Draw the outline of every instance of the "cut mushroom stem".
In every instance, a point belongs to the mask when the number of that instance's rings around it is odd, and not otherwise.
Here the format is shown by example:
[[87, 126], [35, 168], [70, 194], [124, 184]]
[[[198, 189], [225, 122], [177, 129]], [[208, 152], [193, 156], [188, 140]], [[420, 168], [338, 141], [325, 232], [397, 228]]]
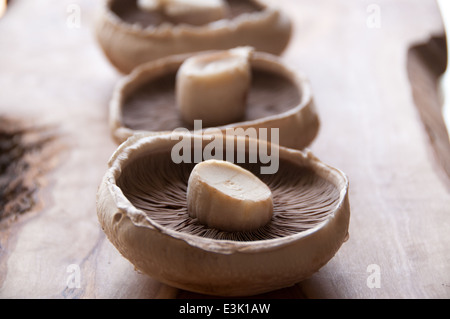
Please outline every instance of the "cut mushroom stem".
[[189, 215], [209, 227], [225, 231], [251, 231], [263, 226], [271, 220], [273, 213], [273, 204], [272, 193], [268, 186], [249, 171], [229, 162], [217, 160], [207, 160], [196, 165], [193, 170], [188, 181], [187, 198], [187, 207]]
[[177, 106], [184, 121], [191, 125], [196, 120], [202, 120], [204, 126], [218, 126], [240, 121], [245, 115], [248, 93], [251, 83], [251, 72], [250, 59], [253, 53], [254, 49], [250, 47], [240, 47], [229, 50], [219, 52], [200, 54], [186, 59], [179, 69], [177, 74], [176, 91]]
[[162, 6], [162, 2], [163, 4], [164, 0], [137, 0], [137, 5], [140, 10], [145, 11], [152, 11], [159, 10]]
[[144, 11], [153, 11], [157, 10], [161, 11], [166, 15], [171, 18], [174, 23], [185, 23], [195, 25], [200, 25], [226, 18], [229, 9], [226, 1], [222, 0], [137, 0], [138, 8]]

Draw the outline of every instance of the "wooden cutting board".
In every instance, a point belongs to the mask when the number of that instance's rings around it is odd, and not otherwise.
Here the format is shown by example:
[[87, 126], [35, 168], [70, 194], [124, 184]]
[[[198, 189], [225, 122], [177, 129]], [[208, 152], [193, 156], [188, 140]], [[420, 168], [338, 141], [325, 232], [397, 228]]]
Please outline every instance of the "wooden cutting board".
[[[268, 298], [450, 298], [450, 149], [447, 133], [440, 113], [436, 79], [446, 66], [444, 31], [437, 4], [430, 0], [319, 1], [279, 0], [277, 4], [291, 16], [295, 24], [295, 33], [283, 59], [310, 78], [321, 122], [320, 134], [310, 148], [321, 160], [344, 171], [349, 176], [351, 210], [350, 237], [331, 261], [308, 280], [291, 287], [263, 295]], [[97, 221], [95, 199], [97, 188], [106, 168], [106, 162], [116, 147], [108, 131], [108, 105], [114, 85], [121, 77], [106, 60], [96, 42], [93, 32], [93, 25], [99, 2], [86, 0], [36, 1], [13, 0], [0, 23], [0, 141], [2, 170], [8, 172], [0, 179], [2, 214], [0, 225], [0, 298], [201, 298], [205, 296], [171, 288], [135, 271], [130, 263], [121, 256], [105, 237]]]

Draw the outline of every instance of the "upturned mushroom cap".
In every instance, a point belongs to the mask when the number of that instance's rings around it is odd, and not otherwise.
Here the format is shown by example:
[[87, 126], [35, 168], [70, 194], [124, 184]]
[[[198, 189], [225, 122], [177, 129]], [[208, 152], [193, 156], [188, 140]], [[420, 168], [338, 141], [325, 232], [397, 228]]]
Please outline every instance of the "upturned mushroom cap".
[[219, 50], [248, 45], [253, 47], [257, 50], [278, 55], [282, 53], [287, 46], [291, 37], [292, 27], [289, 17], [278, 9], [267, 5], [258, 0], [228, 0], [229, 12], [225, 18], [200, 25], [194, 25], [186, 23], [178, 23], [169, 19], [167, 15], [156, 12], [150, 13], [138, 8], [136, 1], [120, 0], [104, 0], [104, 4], [96, 22], [96, 33], [99, 44], [109, 61], [122, 73], [129, 73], [138, 65], [171, 55], [208, 50]]
[[[278, 150], [279, 170], [273, 174], [260, 174], [262, 162], [237, 164], [253, 172], [271, 189], [273, 196], [273, 216], [270, 222], [254, 231], [227, 232], [205, 226], [189, 216], [186, 205], [186, 194], [187, 182], [195, 163], [175, 163], [172, 159], [174, 146], [186, 137], [192, 144], [192, 156], [197, 151], [204, 151], [212, 140], [211, 136], [169, 134], [157, 136], [137, 134], [121, 145], [110, 159], [109, 167], [98, 190], [97, 199], [98, 218], [106, 235], [120, 253], [139, 270], [155, 279], [172, 286], [199, 293], [224, 296], [244, 296], [267, 292], [296, 284], [315, 273], [335, 255], [347, 237], [350, 212], [348, 197], [348, 179], [342, 172], [323, 163], [311, 153], [270, 145], [260, 140], [245, 139], [245, 152], [249, 157], [255, 151], [250, 145], [255, 142], [258, 147], [274, 148]], [[222, 136], [224, 145], [229, 145], [230, 137]], [[229, 151], [228, 149], [216, 150], [219, 155]], [[239, 152], [237, 137], [233, 150]]]
[[[255, 51], [249, 58], [252, 74], [252, 83], [248, 92], [246, 113], [241, 121], [215, 127], [224, 133], [226, 129], [235, 129], [240, 128], [245, 132], [249, 129], [255, 129], [257, 133], [260, 128], [279, 128], [279, 141], [274, 141], [283, 146], [296, 149], [303, 149], [309, 145], [317, 135], [320, 124], [311, 89], [308, 79], [298, 70], [287, 66], [277, 56], [267, 53]], [[118, 145], [134, 134], [139, 133], [150, 133], [156, 135], [169, 133], [178, 128], [195, 129], [186, 125], [181, 119], [176, 100], [176, 74], [182, 64], [188, 59], [201, 54], [214, 53], [223, 51], [209, 51], [205, 52], [171, 56], [141, 65], [128, 75], [122, 78], [116, 87], [110, 102], [110, 113], [109, 118], [111, 135]], [[209, 127], [204, 125], [201, 129], [205, 130]]]

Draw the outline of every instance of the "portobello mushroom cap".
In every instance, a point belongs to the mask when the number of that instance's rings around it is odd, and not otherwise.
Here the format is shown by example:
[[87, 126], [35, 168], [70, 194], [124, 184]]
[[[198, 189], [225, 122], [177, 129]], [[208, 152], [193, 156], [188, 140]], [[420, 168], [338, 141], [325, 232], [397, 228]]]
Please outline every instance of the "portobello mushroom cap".
[[[258, 135], [260, 128], [279, 128], [279, 141], [274, 141], [285, 147], [297, 149], [303, 149], [309, 145], [317, 135], [320, 124], [309, 81], [300, 71], [289, 67], [276, 56], [268, 53], [255, 51], [251, 56], [249, 61], [252, 72], [252, 82], [247, 98], [246, 111], [243, 120], [216, 127], [221, 130], [242, 128], [244, 131], [250, 128], [255, 129]], [[170, 56], [140, 65], [128, 75], [124, 76], [117, 84], [110, 102], [109, 124], [112, 137], [119, 145], [132, 135], [138, 133], [165, 134], [179, 128], [192, 130], [196, 127], [183, 121], [177, 108], [176, 95], [176, 80], [177, 72], [185, 60], [201, 53], [196, 53]], [[208, 51], [201, 54], [212, 53], [219, 51]], [[203, 131], [208, 128], [202, 127]]]
[[122, 73], [128, 73], [140, 64], [167, 56], [197, 51], [227, 49], [238, 46], [247, 45], [254, 47], [258, 50], [278, 55], [284, 51], [290, 41], [292, 30], [292, 24], [290, 18], [281, 11], [258, 0], [226, 0], [229, 9], [229, 13], [226, 18], [200, 25], [195, 25], [187, 23], [176, 23], [167, 16], [157, 11], [149, 12], [138, 8], [137, 1], [121, 0], [105, 0], [96, 23], [96, 33], [99, 44], [109, 61]]
[[[253, 163], [236, 163], [256, 175], [271, 189], [273, 196], [273, 216], [269, 222], [256, 230], [230, 232], [208, 227], [189, 216], [186, 205], [186, 192], [189, 176], [196, 163], [187, 161], [176, 164], [171, 155], [175, 145], [186, 137], [192, 147], [183, 151], [194, 153], [203, 151], [214, 140], [212, 136], [196, 134], [180, 134], [174, 133], [161, 135], [137, 134], [129, 139], [118, 148], [109, 161], [109, 167], [98, 190], [97, 199], [98, 218], [106, 235], [119, 252], [140, 271], [159, 281], [178, 288], [199, 293], [222, 296], [249, 296], [291, 286], [311, 276], [329, 261], [337, 252], [347, 237], [350, 213], [348, 197], [348, 180], [344, 173], [323, 163], [309, 151], [301, 151], [278, 146], [259, 140], [225, 136], [215, 136], [223, 141], [223, 149], [216, 149], [215, 156], [225, 156], [230, 150], [236, 153], [243, 152], [249, 157], [257, 151], [250, 145], [257, 145], [257, 150], [268, 149], [278, 153], [279, 167], [275, 174], [261, 174], [261, 167], [268, 164], [260, 161]], [[237, 141], [244, 141], [245, 149]]]

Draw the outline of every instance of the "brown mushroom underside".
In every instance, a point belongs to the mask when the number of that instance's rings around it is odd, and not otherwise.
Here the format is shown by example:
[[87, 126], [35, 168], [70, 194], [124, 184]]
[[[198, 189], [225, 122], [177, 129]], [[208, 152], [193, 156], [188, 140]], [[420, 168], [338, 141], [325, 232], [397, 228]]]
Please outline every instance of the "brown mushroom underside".
[[188, 178], [195, 164], [174, 164], [168, 153], [158, 153], [136, 159], [127, 165], [123, 170], [117, 184], [131, 203], [137, 208], [146, 213], [150, 219], [164, 227], [181, 232], [213, 239], [240, 241], [252, 241], [279, 238], [295, 234], [316, 226], [327, 218], [335, 209], [339, 201], [339, 190], [332, 183], [317, 175], [312, 169], [295, 165], [286, 160], [280, 160], [279, 171], [275, 174], [260, 174], [260, 164], [238, 164], [252, 172], [268, 185], [273, 193], [274, 213], [272, 220], [264, 226], [254, 231], [246, 232], [227, 232], [208, 227], [199, 223], [188, 215], [186, 201], [186, 194]]
[[[123, 123], [125, 127], [133, 130], [156, 131], [154, 132], [173, 130], [177, 128], [184, 127], [192, 130], [192, 125], [188, 125], [182, 121], [176, 108], [175, 95], [175, 79], [176, 73], [173, 72], [148, 82], [139, 88], [125, 99], [122, 109]], [[261, 70], [254, 70], [252, 76], [252, 86], [248, 96], [247, 111], [242, 121], [248, 121], [260, 119], [270, 116], [277, 115], [290, 110], [298, 105], [301, 99], [301, 94], [294, 84], [287, 78], [275, 73]]]
[[[144, 28], [151, 25], [158, 26], [166, 22], [171, 22], [169, 17], [158, 11], [152, 12], [141, 11], [137, 6], [137, 1], [121, 0], [115, 0], [111, 2], [111, 11], [121, 18], [124, 21], [129, 24], [139, 23]], [[228, 19], [232, 19], [242, 14], [260, 11], [264, 8], [250, 0], [227, 0], [230, 10]]]

